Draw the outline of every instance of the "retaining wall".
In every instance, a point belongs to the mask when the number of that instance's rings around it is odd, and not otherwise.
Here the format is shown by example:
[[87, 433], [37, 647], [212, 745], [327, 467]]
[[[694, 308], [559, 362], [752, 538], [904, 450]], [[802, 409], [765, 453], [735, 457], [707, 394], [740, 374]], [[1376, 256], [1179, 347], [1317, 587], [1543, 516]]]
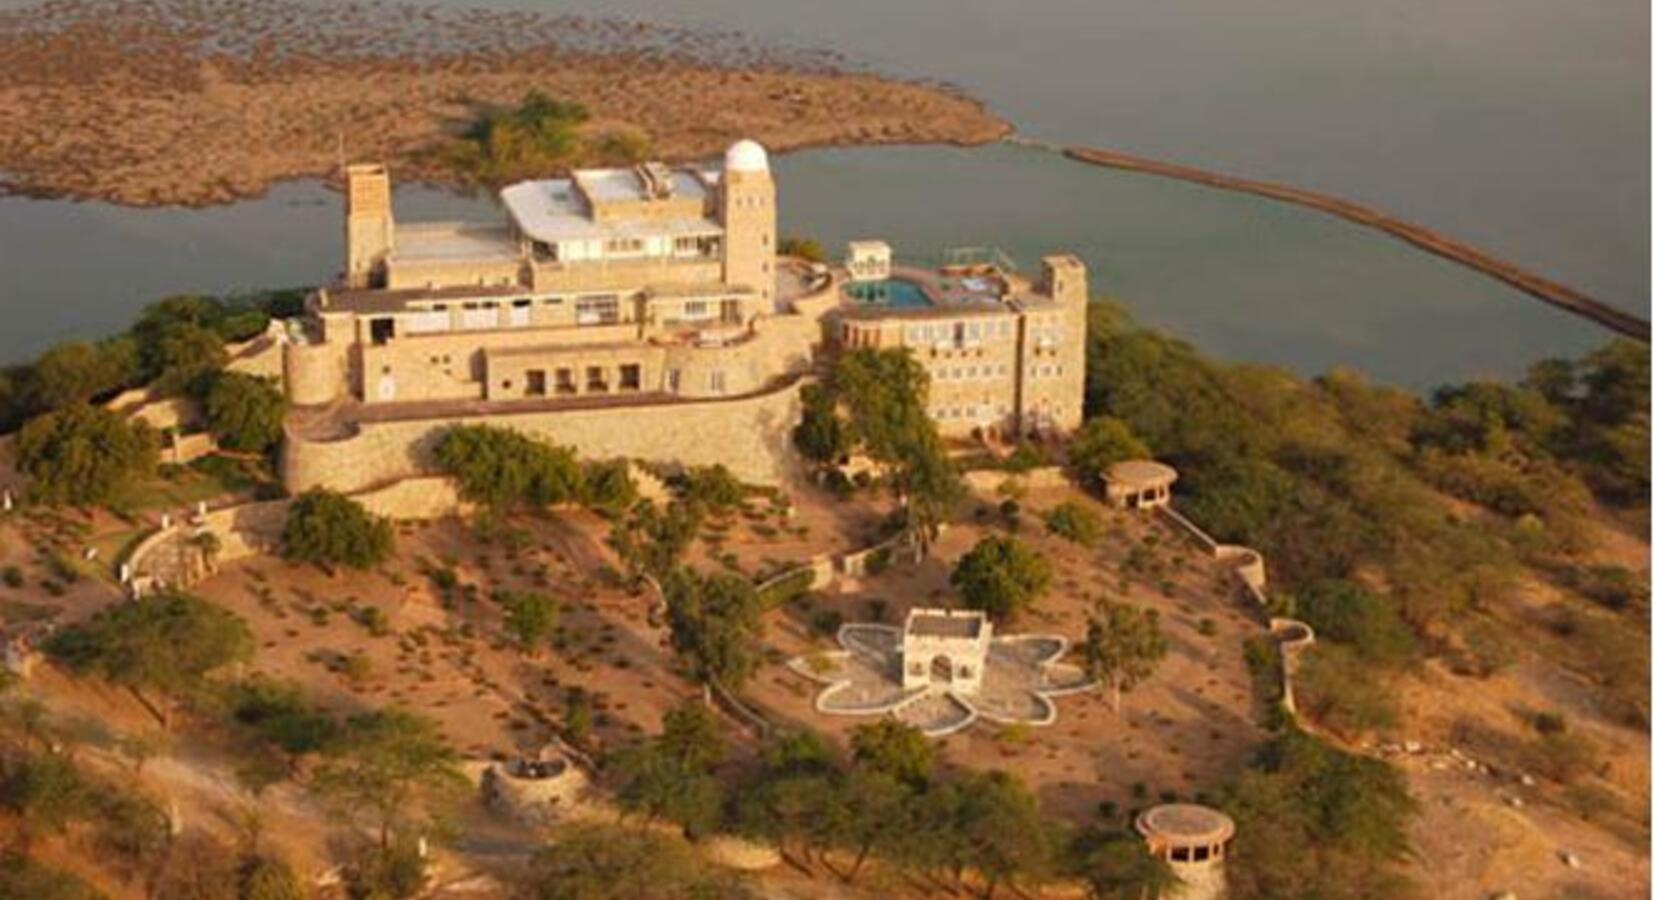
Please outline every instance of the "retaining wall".
[[349, 494], [395, 480], [433, 473], [432, 451], [442, 432], [455, 424], [488, 424], [509, 427], [573, 449], [581, 458], [600, 459], [622, 457], [678, 465], [725, 464], [739, 480], [756, 484], [777, 484], [796, 474], [797, 463], [791, 451], [791, 430], [801, 414], [798, 394], [802, 379], [761, 394], [729, 399], [514, 413], [507, 411], [413, 420], [359, 423], [336, 439], [306, 438], [290, 427], [282, 449], [281, 472], [284, 485], [293, 494], [320, 485]]
[[1293, 679], [1301, 652], [1314, 643], [1314, 631], [1308, 624], [1298, 620], [1270, 615], [1267, 591], [1267, 574], [1263, 556], [1252, 548], [1219, 542], [1196, 524], [1168, 505], [1155, 509], [1159, 515], [1217, 561], [1228, 565], [1255, 611], [1265, 622], [1278, 643], [1282, 666], [1280, 675], [1281, 705], [1290, 713], [1296, 713]]

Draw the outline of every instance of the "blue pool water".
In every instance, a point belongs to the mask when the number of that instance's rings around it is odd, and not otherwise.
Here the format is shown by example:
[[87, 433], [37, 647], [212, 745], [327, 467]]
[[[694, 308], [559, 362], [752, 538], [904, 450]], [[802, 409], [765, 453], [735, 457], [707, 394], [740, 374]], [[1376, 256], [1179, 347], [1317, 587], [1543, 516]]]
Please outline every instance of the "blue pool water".
[[932, 305], [932, 301], [917, 283], [905, 279], [894, 278], [885, 280], [854, 283], [847, 287], [851, 296], [862, 303], [902, 308], [925, 307]]

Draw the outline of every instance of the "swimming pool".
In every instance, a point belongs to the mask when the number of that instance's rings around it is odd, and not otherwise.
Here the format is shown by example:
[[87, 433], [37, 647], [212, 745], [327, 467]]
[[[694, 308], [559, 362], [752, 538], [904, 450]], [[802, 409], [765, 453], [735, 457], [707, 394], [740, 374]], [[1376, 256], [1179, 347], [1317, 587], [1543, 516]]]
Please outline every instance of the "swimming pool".
[[850, 296], [862, 303], [900, 308], [927, 307], [932, 305], [932, 301], [918, 283], [904, 279], [892, 278], [883, 280], [853, 283], [846, 288]]

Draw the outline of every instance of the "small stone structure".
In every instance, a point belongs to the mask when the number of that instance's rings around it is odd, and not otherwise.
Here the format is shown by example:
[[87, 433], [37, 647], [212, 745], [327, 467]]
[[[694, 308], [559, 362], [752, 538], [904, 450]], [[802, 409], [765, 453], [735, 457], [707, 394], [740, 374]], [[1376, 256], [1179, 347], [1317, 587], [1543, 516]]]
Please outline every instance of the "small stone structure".
[[1167, 900], [1218, 900], [1226, 894], [1226, 883], [1223, 862], [1236, 829], [1233, 820], [1223, 812], [1200, 805], [1176, 803], [1156, 806], [1141, 813], [1135, 821], [1136, 829], [1145, 841], [1151, 854], [1165, 861], [1181, 884], [1162, 895]]
[[489, 806], [514, 819], [533, 826], [553, 825], [567, 817], [572, 809], [580, 805], [589, 784], [589, 779], [572, 760], [557, 747], [549, 745], [533, 756], [490, 765], [483, 773], [481, 787], [484, 800]]
[[845, 265], [853, 282], [886, 280], [890, 276], [892, 252], [888, 242], [874, 240], [850, 241], [847, 245]]
[[1057, 719], [1055, 697], [1093, 688], [1096, 684], [1080, 668], [1056, 661], [1068, 650], [1067, 638], [1055, 635], [994, 636], [991, 624], [979, 613], [917, 608], [909, 613], [904, 627], [867, 623], [843, 624], [838, 633], [839, 650], [801, 656], [788, 662], [792, 671], [826, 685], [813, 703], [817, 711], [835, 715], [889, 715], [935, 738], [960, 731], [980, 718], [1000, 724], [1050, 725]]
[[1179, 475], [1173, 467], [1153, 460], [1127, 460], [1110, 465], [1103, 474], [1106, 501], [1112, 506], [1124, 509], [1150, 509], [1170, 504], [1171, 487]]
[[934, 683], [947, 685], [950, 690], [961, 693], [975, 693], [981, 686], [994, 627], [983, 612], [975, 611], [915, 608], [908, 613], [903, 631], [902, 653], [903, 669], [902, 686], [907, 689], [921, 688]]

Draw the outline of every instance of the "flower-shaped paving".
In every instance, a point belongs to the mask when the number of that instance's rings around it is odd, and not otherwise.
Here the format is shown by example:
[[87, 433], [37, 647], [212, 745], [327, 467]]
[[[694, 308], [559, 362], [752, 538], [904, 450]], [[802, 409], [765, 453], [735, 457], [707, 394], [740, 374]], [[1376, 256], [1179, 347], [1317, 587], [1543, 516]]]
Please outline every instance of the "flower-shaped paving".
[[1068, 650], [1068, 639], [1055, 635], [1016, 635], [991, 638], [979, 688], [962, 692], [947, 681], [934, 681], [918, 688], [901, 687], [903, 630], [890, 625], [858, 623], [842, 625], [836, 636], [842, 649], [793, 658], [787, 665], [797, 673], [826, 685], [813, 703], [819, 712], [837, 715], [891, 715], [933, 737], [959, 732], [980, 718], [1002, 724], [1050, 725], [1057, 719], [1055, 697], [1091, 689], [1097, 685], [1080, 668], [1056, 661]]

